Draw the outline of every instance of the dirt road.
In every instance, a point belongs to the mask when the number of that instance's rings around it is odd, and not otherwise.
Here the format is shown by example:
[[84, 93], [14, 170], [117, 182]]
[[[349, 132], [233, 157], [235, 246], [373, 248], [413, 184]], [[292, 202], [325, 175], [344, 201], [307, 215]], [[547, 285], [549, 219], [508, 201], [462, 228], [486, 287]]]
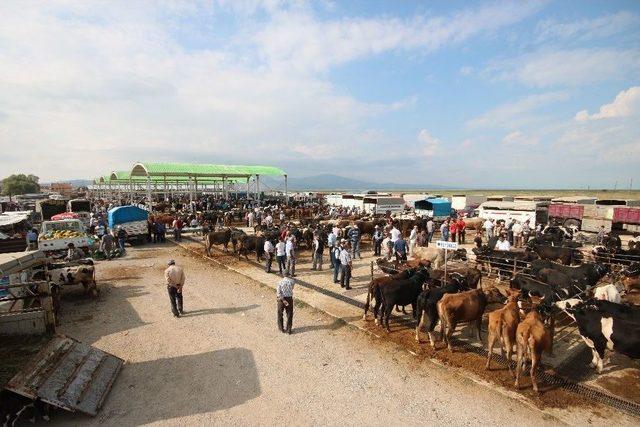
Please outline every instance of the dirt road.
[[[79, 292], [67, 292], [64, 299], [61, 332], [97, 346], [125, 359], [126, 363], [103, 408], [96, 418], [58, 412], [52, 423], [124, 425], [155, 424], [181, 425], [196, 424], [271, 425], [275, 424], [316, 425], [480, 424], [529, 425], [557, 424], [559, 420], [433, 364], [419, 363], [413, 356], [389, 343], [373, 339], [361, 332], [307, 307], [296, 307], [293, 336], [283, 335], [275, 327], [275, 294], [272, 290], [242, 276], [205, 262], [170, 244], [130, 250], [126, 258], [97, 264], [101, 296], [93, 302]], [[185, 268], [187, 279], [184, 296], [187, 315], [178, 319], [172, 316], [162, 274], [170, 257]], [[607, 420], [583, 411], [562, 413], [563, 422], [605, 424]]]

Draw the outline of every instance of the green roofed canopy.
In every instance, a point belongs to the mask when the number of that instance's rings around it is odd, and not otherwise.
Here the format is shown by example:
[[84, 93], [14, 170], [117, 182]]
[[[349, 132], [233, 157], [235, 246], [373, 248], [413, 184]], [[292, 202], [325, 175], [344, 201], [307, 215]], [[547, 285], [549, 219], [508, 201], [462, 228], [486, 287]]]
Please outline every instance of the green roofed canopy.
[[227, 165], [201, 164], [177, 163], [136, 163], [131, 172], [131, 177], [213, 177], [224, 178], [231, 177], [246, 178], [257, 175], [286, 176], [286, 172], [276, 167], [264, 166], [249, 166]]

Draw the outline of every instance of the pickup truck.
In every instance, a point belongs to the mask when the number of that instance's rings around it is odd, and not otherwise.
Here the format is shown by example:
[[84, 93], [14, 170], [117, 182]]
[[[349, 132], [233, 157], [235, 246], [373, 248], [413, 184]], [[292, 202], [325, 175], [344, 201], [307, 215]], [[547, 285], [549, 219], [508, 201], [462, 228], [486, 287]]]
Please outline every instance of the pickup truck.
[[90, 244], [89, 238], [85, 232], [85, 228], [82, 222], [77, 219], [65, 219], [56, 221], [44, 221], [41, 227], [41, 231], [38, 238], [38, 245], [39, 249], [46, 253], [49, 252], [57, 252], [66, 250], [69, 243], [73, 243], [77, 247], [87, 250]]

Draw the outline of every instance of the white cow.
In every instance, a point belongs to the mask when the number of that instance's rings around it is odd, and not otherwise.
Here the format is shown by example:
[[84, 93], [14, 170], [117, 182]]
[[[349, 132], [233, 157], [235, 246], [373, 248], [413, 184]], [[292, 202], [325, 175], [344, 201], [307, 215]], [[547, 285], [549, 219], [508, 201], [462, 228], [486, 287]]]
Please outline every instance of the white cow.
[[601, 300], [606, 300], [610, 302], [617, 303], [617, 304], [621, 303], [621, 299], [620, 294], [616, 286], [612, 284], [610, 284], [603, 286], [599, 287], [594, 290], [594, 298]]

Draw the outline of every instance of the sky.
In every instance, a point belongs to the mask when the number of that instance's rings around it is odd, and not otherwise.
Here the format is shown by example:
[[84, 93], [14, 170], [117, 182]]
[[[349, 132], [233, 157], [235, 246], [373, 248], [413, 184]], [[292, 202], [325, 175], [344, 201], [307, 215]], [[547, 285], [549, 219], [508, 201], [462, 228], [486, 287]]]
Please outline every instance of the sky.
[[55, 1], [3, 0], [0, 7], [0, 174], [33, 173], [45, 181], [96, 177], [114, 170], [129, 170], [134, 162], [172, 161], [223, 164], [261, 164], [281, 167], [294, 177], [328, 173], [372, 181], [446, 185], [458, 187], [599, 188], [628, 187], [631, 177], [640, 186], [640, 1], [494, 1], [484, 2], [351, 0], [347, 1], [222, 0], [212, 1]]

